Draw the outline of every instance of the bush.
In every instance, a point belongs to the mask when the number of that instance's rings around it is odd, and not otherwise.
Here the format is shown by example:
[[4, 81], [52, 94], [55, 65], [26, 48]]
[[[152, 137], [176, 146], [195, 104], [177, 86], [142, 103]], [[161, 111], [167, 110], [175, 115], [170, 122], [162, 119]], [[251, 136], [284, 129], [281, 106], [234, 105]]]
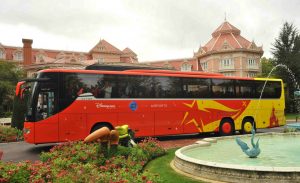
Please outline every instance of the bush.
[[284, 128], [284, 131], [282, 132], [287, 133], [297, 132], [299, 131], [295, 128]]
[[[101, 152], [100, 145], [96, 143], [83, 143], [82, 141], [65, 143], [54, 147], [48, 152], [41, 153], [41, 160], [32, 164], [28, 162], [24, 162], [16, 164], [12, 163], [0, 163], [0, 182], [105, 182], [136, 182], [140, 183], [153, 182], [161, 182], [158, 176], [147, 173], [143, 174], [142, 170], [145, 164], [152, 158], [163, 155], [166, 152], [160, 147], [155, 145], [156, 144], [154, 139], [150, 139], [144, 141], [133, 148], [119, 146], [117, 153], [109, 158], [104, 158], [104, 155], [98, 152]], [[24, 176], [21, 176], [17, 171], [21, 171]]]
[[22, 140], [23, 138], [23, 133], [22, 131], [15, 128], [13, 128], [6, 126], [0, 126], [0, 142], [11, 142], [19, 140]]

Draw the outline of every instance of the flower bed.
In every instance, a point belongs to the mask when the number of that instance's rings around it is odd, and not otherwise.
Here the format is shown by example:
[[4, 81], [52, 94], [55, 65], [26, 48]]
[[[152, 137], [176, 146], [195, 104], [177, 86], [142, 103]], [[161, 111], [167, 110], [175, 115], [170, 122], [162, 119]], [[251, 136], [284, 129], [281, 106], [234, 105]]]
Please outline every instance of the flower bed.
[[23, 136], [22, 131], [15, 128], [11, 128], [10, 126], [0, 126], [0, 143], [3, 142], [12, 142], [20, 140], [24, 139], [23, 138]]
[[150, 138], [143, 141], [133, 148], [119, 146], [117, 151], [114, 155], [110, 155], [108, 158], [104, 158], [98, 143], [92, 143], [86, 144], [81, 141], [65, 143], [54, 147], [48, 152], [41, 154], [41, 160], [31, 164], [29, 161], [18, 163], [6, 163], [0, 162], [0, 182], [149, 182], [159, 182], [161, 181], [158, 175], [154, 175], [147, 172], [142, 172], [144, 165], [149, 161], [154, 158], [165, 154], [165, 150], [159, 146], [155, 139]]

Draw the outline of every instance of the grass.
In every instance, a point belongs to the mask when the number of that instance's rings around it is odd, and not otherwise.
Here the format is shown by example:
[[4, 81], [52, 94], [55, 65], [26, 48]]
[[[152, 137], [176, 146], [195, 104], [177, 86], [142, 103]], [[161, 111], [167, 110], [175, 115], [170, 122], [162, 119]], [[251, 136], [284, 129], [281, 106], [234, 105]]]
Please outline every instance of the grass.
[[290, 119], [295, 120], [298, 115], [299, 121], [300, 119], [300, 114], [290, 113], [291, 114], [286, 114], [286, 119]]
[[166, 155], [163, 156], [155, 159], [149, 162], [145, 168], [144, 172], [145, 171], [147, 171], [154, 174], [159, 174], [162, 181], [162, 182], [167, 183], [198, 183], [202, 181], [195, 180], [177, 173], [170, 167], [170, 164], [174, 157], [175, 151], [178, 149], [171, 149], [167, 151]]

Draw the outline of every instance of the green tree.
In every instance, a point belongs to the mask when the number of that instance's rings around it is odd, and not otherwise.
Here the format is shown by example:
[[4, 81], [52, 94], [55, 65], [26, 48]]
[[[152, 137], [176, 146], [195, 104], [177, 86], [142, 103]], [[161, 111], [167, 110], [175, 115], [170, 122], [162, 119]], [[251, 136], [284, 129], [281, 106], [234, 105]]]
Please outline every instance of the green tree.
[[[270, 73], [274, 67], [274, 61], [270, 58], [262, 57], [260, 62], [261, 62], [262, 71], [261, 75], [256, 76], [259, 77], [264, 77], [264, 78], [269, 76]], [[276, 73], [274, 72], [272, 72], [270, 76], [272, 78], [277, 78]]]
[[22, 78], [24, 77], [24, 73], [16, 64], [4, 62], [5, 61], [0, 61], [0, 110], [0, 117], [4, 117], [5, 116], [12, 111], [13, 105], [13, 101], [16, 83]]
[[289, 112], [294, 112], [293, 96], [294, 90], [299, 90], [299, 86], [298, 84], [300, 80], [300, 36], [298, 31], [296, 27], [291, 23], [285, 22], [279, 34], [278, 38], [275, 39], [275, 43], [273, 44], [272, 53], [274, 57], [274, 61], [273, 61], [275, 65], [281, 64], [286, 66], [286, 68], [282, 67], [277, 67], [276, 72], [277, 76], [280, 76], [287, 85], [287, 108]]

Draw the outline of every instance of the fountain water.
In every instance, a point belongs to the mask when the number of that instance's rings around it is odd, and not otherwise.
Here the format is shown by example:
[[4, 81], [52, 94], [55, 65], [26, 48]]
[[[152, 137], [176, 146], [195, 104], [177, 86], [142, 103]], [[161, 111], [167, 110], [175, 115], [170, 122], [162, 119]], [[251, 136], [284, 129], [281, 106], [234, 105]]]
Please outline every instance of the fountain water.
[[[261, 151], [259, 147], [259, 139], [255, 145], [253, 141], [255, 137], [254, 122], [255, 124], [254, 120], [252, 124], [252, 129], [251, 131], [252, 135], [251, 139], [251, 143], [253, 147], [253, 148], [250, 149], [246, 143], [244, 142], [238, 137], [236, 139], [237, 144], [241, 147], [242, 151], [249, 157], [251, 158], [255, 158], [259, 155]], [[299, 86], [292, 71], [285, 65], [283, 64], [278, 64], [272, 68], [267, 77], [267, 79], [270, 78], [271, 75], [274, 70], [279, 67], [282, 67], [286, 69], [292, 77], [293, 81], [295, 84], [297, 89], [299, 90]], [[259, 109], [261, 99], [263, 95], [264, 91], [265, 88], [268, 81], [269, 80], [266, 80], [262, 88], [258, 102], [256, 107], [256, 111], [254, 117], [255, 120], [256, 118], [258, 109]]]
[[[268, 78], [269, 78], [274, 70], [279, 67], [285, 68], [288, 72], [293, 83], [295, 83], [296, 94], [298, 92], [300, 92], [300, 88], [298, 83], [294, 74], [291, 70], [290, 68], [283, 64], [279, 64], [275, 66], [274, 66], [269, 73], [267, 77]], [[296, 106], [297, 112], [298, 113], [300, 113], [300, 97], [297, 97], [294, 92], [294, 98]], [[298, 123], [294, 123], [296, 124], [289, 124], [286, 126], [293, 128], [299, 129], [300, 131], [300, 124]], [[258, 104], [259, 105], [255, 108], [258, 109], [263, 92], [265, 87], [267, 83], [267, 80], [266, 80], [263, 87], [259, 100]]]

